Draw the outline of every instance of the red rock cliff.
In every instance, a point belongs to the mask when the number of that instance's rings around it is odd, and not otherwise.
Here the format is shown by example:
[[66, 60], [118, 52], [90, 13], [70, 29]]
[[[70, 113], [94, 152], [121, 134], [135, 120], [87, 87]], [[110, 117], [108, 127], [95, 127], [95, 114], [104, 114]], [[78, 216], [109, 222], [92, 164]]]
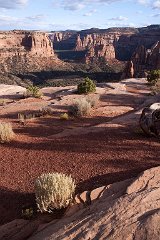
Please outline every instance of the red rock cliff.
[[50, 68], [56, 63], [59, 61], [54, 53], [52, 43], [49, 39], [46, 33], [38, 32], [16, 31], [10, 31], [8, 32], [0, 32], [0, 68], [1, 72], [14, 72], [42, 70], [45, 69]]

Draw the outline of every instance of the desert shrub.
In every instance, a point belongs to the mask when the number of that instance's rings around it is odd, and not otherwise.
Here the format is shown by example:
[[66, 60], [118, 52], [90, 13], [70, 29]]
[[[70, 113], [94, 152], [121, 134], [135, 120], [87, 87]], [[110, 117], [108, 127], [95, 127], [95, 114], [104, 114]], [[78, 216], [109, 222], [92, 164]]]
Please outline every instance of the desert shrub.
[[22, 216], [24, 219], [28, 219], [27, 220], [32, 218], [34, 214], [34, 211], [32, 207], [28, 207], [30, 208], [26, 208], [22, 209]]
[[29, 86], [28, 86], [25, 93], [24, 92], [24, 97], [27, 98], [28, 97], [41, 98], [42, 97], [42, 93], [41, 93], [39, 88], [36, 86], [31, 85]]
[[6, 99], [0, 99], [0, 106], [4, 106], [6, 103]]
[[12, 129], [12, 125], [9, 123], [1, 122], [0, 125], [0, 142], [2, 143], [6, 142], [10, 142], [13, 138], [14, 137], [14, 133]]
[[150, 83], [155, 85], [160, 78], [160, 70], [152, 70], [148, 73], [147, 77], [147, 81]]
[[32, 120], [36, 117], [36, 113], [30, 113], [32, 112], [28, 113], [18, 113], [18, 118], [20, 123], [25, 124], [27, 120]]
[[97, 107], [97, 105], [99, 101], [99, 95], [89, 95], [86, 97], [86, 101], [90, 103], [90, 104], [93, 109], [96, 105]]
[[90, 115], [91, 108], [91, 104], [85, 99], [87, 98], [80, 98], [82, 99], [78, 99], [74, 104], [70, 106], [68, 111], [69, 115], [76, 117], [81, 117]]
[[53, 109], [51, 107], [47, 106], [45, 107], [43, 107], [43, 108], [39, 110], [39, 112], [41, 115], [42, 116], [48, 116], [46, 115], [50, 116], [53, 115]]
[[18, 113], [18, 118], [19, 122], [24, 124], [25, 122], [25, 118], [26, 120], [25, 115], [24, 113]]
[[81, 94], [86, 93], [84, 94], [95, 92], [96, 90], [96, 86], [94, 82], [90, 79], [88, 78], [89, 77], [85, 78], [84, 82], [81, 82], [79, 85], [78, 83], [77, 89], [79, 94]]
[[35, 192], [37, 205], [40, 211], [43, 212], [52, 212], [53, 209], [59, 209], [67, 207], [73, 199], [75, 192], [75, 182], [72, 178], [71, 176], [66, 176], [65, 174], [55, 173], [46, 173], [48, 174], [43, 174], [35, 180]]
[[68, 120], [69, 119], [69, 115], [66, 113], [64, 113], [60, 115], [60, 119], [63, 120]]

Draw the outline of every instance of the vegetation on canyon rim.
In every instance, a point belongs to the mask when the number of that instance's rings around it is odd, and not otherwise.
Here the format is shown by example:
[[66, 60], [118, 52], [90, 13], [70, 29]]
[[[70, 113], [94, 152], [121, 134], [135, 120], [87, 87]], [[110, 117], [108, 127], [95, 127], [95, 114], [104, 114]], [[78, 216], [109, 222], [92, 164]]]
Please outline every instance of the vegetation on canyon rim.
[[36, 86], [31, 85], [29, 86], [28, 86], [25, 93], [24, 92], [24, 97], [27, 97], [25, 98], [30, 97], [41, 98], [42, 97], [42, 93], [41, 93], [39, 88]]
[[74, 181], [71, 176], [68, 176], [64, 174], [58, 173], [49, 173], [47, 174], [43, 174], [35, 180], [35, 192], [37, 205], [40, 212], [51, 212], [55, 209], [59, 209], [66, 208], [72, 201], [75, 194], [75, 190], [76, 186]]
[[89, 78], [88, 77], [84, 79], [84, 81], [79, 84], [78, 83], [77, 89], [79, 94], [83, 94], [92, 93], [96, 91], [96, 86], [94, 82]]
[[148, 73], [147, 77], [147, 81], [152, 84], [155, 85], [160, 78], [160, 69], [158, 70], [152, 70]]

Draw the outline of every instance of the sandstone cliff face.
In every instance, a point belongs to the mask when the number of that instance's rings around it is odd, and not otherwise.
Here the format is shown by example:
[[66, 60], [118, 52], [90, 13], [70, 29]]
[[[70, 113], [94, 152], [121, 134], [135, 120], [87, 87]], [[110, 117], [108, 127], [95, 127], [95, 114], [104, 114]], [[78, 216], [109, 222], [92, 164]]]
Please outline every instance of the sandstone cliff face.
[[[72, 33], [70, 32], [69, 34], [57, 32], [52, 35], [51, 38], [54, 44], [54, 48], [58, 50], [65, 50], [84, 51], [84, 62], [89, 63], [96, 61], [99, 61], [99, 58], [103, 59], [104, 61], [108, 61], [116, 58], [116, 43], [120, 38], [122, 34], [122, 30], [115, 28], [117, 29], [102, 30], [92, 29], [88, 30], [84, 30], [76, 33]], [[129, 36], [135, 33], [135, 30], [129, 28], [126, 32], [124, 28], [123, 36]], [[85, 54], [86, 49], [87, 50], [87, 54], [85, 56]]]
[[[122, 61], [132, 61], [136, 72], [140, 75], [144, 75], [145, 64], [153, 65], [156, 69], [157, 55], [157, 50], [154, 50], [154, 58], [153, 55], [153, 51], [152, 46], [156, 44], [160, 39], [160, 25], [152, 25], [147, 27], [135, 29], [136, 28], [122, 28], [100, 29], [94, 29], [84, 30], [79, 32], [75, 32], [65, 33], [67, 32], [59, 33], [54, 33], [54, 41], [53, 39], [55, 49], [64, 50], [84, 51], [84, 55], [82, 59], [85, 63], [90, 63], [97, 62], [101, 59], [105, 62], [109, 63], [115, 60]], [[147, 49], [151, 49], [152, 53], [152, 57], [148, 57]], [[127, 68], [129, 67], [128, 63], [126, 67]]]
[[115, 59], [115, 49], [113, 45], [111, 44], [105, 45], [107, 44], [101, 44], [99, 45], [91, 46], [87, 53], [86, 52], [85, 58], [85, 62], [88, 63], [92, 63], [97, 62], [101, 60], [103, 60], [107, 62], [110, 62], [110, 60]]
[[15, 31], [11, 31], [7, 32], [0, 32], [0, 69], [2, 73], [5, 72], [21, 72], [30, 71], [41, 70], [52, 67], [53, 63], [58, 63], [58, 60], [54, 53], [52, 44], [48, 37], [45, 33], [37, 32]]
[[[131, 76], [130, 72], [132, 72], [132, 78], [133, 77], [145, 77], [148, 70], [160, 69], [160, 42], [158, 41], [149, 49], [145, 48], [143, 45], [139, 46], [133, 54], [131, 58], [131, 62], [128, 62], [126, 66], [126, 68], [122, 77], [122, 78], [126, 78], [130, 76]], [[131, 63], [133, 64], [130, 64]]]

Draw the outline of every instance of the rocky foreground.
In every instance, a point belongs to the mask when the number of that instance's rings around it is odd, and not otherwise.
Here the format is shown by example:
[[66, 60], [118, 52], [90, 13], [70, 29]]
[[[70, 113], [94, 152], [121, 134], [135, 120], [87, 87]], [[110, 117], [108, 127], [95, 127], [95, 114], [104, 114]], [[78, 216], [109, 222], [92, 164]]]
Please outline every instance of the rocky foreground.
[[75, 199], [75, 204], [69, 208], [61, 219], [57, 219], [47, 225], [37, 221], [17, 220], [0, 227], [0, 239], [7, 240], [7, 239], [18, 240], [26, 239], [35, 240], [58, 240], [67, 239], [65, 240], [73, 239], [82, 240], [95, 239], [120, 240], [124, 239], [135, 240], [152, 240], [150, 239], [158, 240], [160, 235], [160, 175], [160, 167], [155, 167], [141, 173], [138, 177], [115, 183], [94, 190], [90, 192], [84, 192], [80, 195], [77, 195]]

